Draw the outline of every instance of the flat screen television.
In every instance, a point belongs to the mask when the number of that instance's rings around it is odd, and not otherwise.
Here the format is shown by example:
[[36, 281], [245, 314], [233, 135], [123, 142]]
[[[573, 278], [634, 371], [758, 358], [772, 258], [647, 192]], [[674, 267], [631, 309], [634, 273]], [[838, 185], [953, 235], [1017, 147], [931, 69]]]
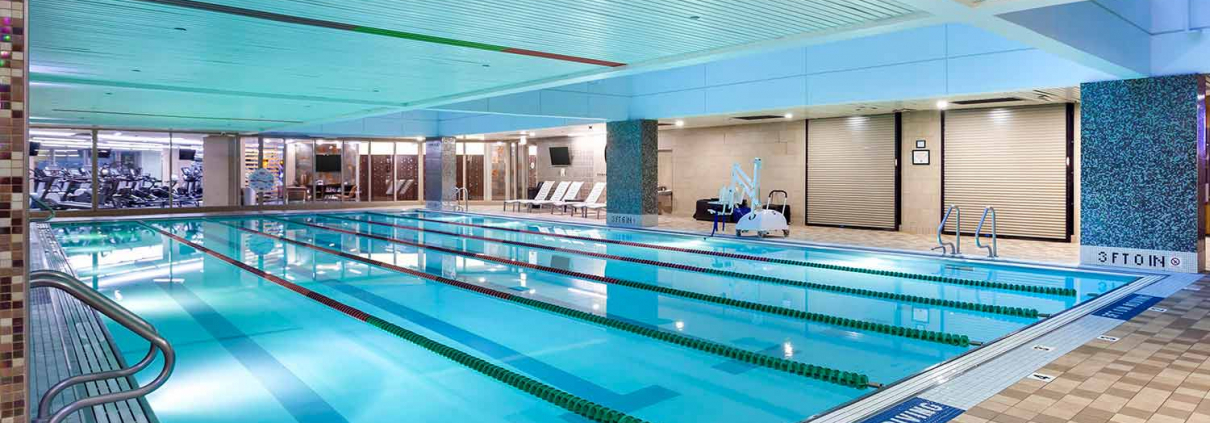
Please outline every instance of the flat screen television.
[[32, 142], [32, 140], [29, 144], [29, 156], [37, 156], [39, 152], [40, 148], [40, 142]]
[[570, 152], [568, 147], [550, 147], [549, 151], [551, 166], [571, 166], [571, 159]]
[[107, 149], [98, 149], [97, 152], [97, 158], [100, 159], [107, 159], [111, 157], [111, 150]]
[[341, 172], [341, 155], [335, 154], [330, 155], [316, 155], [316, 172]]
[[191, 149], [182, 149], [178, 151], [178, 160], [183, 161], [194, 161], [195, 159], [196, 151]]

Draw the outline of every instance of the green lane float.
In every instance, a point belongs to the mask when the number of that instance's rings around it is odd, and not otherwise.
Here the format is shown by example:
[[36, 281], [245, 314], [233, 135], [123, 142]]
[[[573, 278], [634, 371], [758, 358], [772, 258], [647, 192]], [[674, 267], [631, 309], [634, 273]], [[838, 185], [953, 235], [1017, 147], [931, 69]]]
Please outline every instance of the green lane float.
[[606, 423], [640, 423], [644, 421], [545, 384], [536, 380], [493, 364], [362, 311], [239, 261], [187, 240], [179, 236], [143, 222], [138, 223], [174, 240], [304, 296], [340, 312], [453, 361], [482, 374], [507, 384], [554, 405], [594, 421]]
[[[271, 234], [227, 223], [221, 223], [242, 231], [270, 238], [402, 273], [527, 306], [533, 308], [663, 341], [755, 365], [854, 388], [863, 389], [871, 385], [868, 375], [819, 366], [753, 352], [710, 341], [618, 320], [533, 299], [457, 280], [354, 255], [286, 237]], [[307, 224], [291, 222], [302, 225]]]
[[900, 278], [921, 280], [982, 288], [1019, 291], [1038, 294], [1065, 296], [1076, 296], [1076, 290], [1072, 288], [1036, 286], [935, 275], [919, 274], [886, 270], [868, 269], [842, 265], [766, 257], [737, 253], [727, 253], [696, 249], [642, 243], [638, 242], [603, 239], [565, 234], [545, 233], [520, 229], [456, 222], [450, 222], [410, 216], [395, 215], [371, 212], [366, 212], [366, 214], [427, 222], [518, 233], [523, 233], [629, 246], [747, 260], [814, 268]]
[[809, 312], [783, 307], [705, 294], [673, 288], [603, 276], [578, 272], [496, 257], [481, 253], [474, 253], [409, 241], [378, 235], [277, 218], [269, 218], [279, 221], [400, 244], [508, 265], [609, 284], [617, 285], [700, 301], [714, 303], [797, 319], [915, 339], [964, 347], [970, 346], [969, 336], [924, 330], [915, 332], [902, 330], [906, 328]]
[[668, 263], [653, 260], [621, 256], [525, 242], [499, 239], [444, 231], [333, 216], [315, 215], [319, 217], [354, 222], [381, 225], [418, 232], [425, 232], [470, 239], [588, 256], [609, 260], [615, 260], [709, 274], [726, 277], [747, 279], [762, 282], [851, 295], [951, 308], [1018, 317], [1039, 318], [1040, 314], [1036, 309], [1020, 307], [996, 307], [983, 304], [910, 295], [855, 288], [796, 280], [766, 275], [754, 275], [731, 271]]

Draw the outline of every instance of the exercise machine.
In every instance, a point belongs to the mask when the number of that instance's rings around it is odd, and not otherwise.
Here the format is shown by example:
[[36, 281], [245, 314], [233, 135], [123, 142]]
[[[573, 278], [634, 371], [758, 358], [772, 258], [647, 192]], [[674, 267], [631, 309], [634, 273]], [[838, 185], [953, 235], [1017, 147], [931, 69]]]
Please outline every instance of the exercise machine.
[[[722, 211], [712, 211], [715, 215], [715, 224], [712, 236], [719, 228], [719, 219], [723, 216], [723, 228], [725, 232], [725, 224], [727, 217], [738, 211], [742, 214], [735, 226], [735, 236], [741, 236], [745, 233], [751, 232], [763, 237], [775, 232], [781, 232], [783, 236], [789, 236], [789, 228], [783, 212], [764, 206], [760, 200], [760, 172], [763, 160], [756, 157], [753, 161], [753, 170], [751, 178], [744, 172], [739, 163], [733, 164], [731, 183], [719, 189], [718, 203], [722, 206]], [[780, 189], [769, 192], [768, 202], [772, 201], [774, 193], [781, 193], [783, 197], [782, 210], [788, 201], [788, 194]], [[741, 204], [749, 200], [751, 204], [750, 211], [739, 210], [736, 204]]]

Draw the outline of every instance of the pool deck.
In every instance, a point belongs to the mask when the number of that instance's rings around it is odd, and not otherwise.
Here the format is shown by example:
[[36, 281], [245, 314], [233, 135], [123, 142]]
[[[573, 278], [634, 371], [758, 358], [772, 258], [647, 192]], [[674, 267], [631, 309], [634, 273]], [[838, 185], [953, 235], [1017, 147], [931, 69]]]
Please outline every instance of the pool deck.
[[1186, 289], [1178, 291], [1154, 306], [1166, 312], [1146, 311], [1104, 334], [1119, 339], [1115, 342], [1094, 339], [1053, 361], [1037, 371], [1055, 378], [1048, 382], [1025, 378], [970, 409], [953, 421], [965, 423], [1044, 423], [1075, 422], [1079, 423], [1210, 422], [1210, 319], [1205, 319], [1210, 312], [1210, 278], [1203, 278]]
[[[795, 225], [791, 227], [790, 239], [817, 243], [882, 248], [937, 253], [929, 249], [938, 246], [935, 234], [915, 234], [902, 232]], [[1074, 265], [1079, 261], [1079, 242], [1043, 241], [1012, 239], [998, 239], [998, 251], [1001, 258]], [[556, 212], [552, 214], [550, 209], [528, 213], [522, 212], [503, 211], [499, 204], [491, 205], [471, 205], [470, 212], [525, 218], [553, 219], [571, 222], [604, 225], [604, 218], [596, 218], [594, 212], [590, 212], [587, 218]], [[686, 216], [659, 215], [657, 229], [710, 233], [712, 222], [698, 221]], [[963, 237], [962, 251], [970, 257], [986, 257], [986, 250], [976, 248], [973, 237]], [[945, 241], [952, 241], [953, 236], [946, 236]]]

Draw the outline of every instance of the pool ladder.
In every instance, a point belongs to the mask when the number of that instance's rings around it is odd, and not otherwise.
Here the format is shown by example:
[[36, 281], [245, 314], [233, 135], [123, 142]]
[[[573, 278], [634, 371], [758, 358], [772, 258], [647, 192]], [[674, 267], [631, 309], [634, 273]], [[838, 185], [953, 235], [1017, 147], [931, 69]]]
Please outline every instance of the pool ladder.
[[[947, 245], [951, 254], [956, 255], [960, 254], [961, 238], [961, 213], [958, 205], [951, 205], [947, 210], [936, 230], [936, 235], [939, 246], [931, 248], [935, 251], [940, 249], [943, 255], [947, 255]], [[942, 236], [945, 227], [951, 215], [956, 213], [956, 242], [947, 242], [943, 241]]]
[[[996, 213], [994, 207], [986, 206], [975, 233], [976, 247], [987, 249], [989, 258], [994, 258], [998, 257], [997, 238]], [[982, 235], [982, 230], [989, 214], [991, 218], [991, 231], [990, 235], [991, 241], [990, 245], [985, 245], [981, 243]]]
[[452, 204], [449, 205], [449, 208], [454, 211], [458, 211], [469, 212], [469, 192], [467, 188], [463, 187], [454, 187], [452, 191], [453, 195]]
[[[175, 361], [175, 350], [149, 323], [93, 289], [73, 276], [63, 272], [50, 270], [30, 272], [30, 289], [41, 288], [57, 289], [74, 297], [147, 340], [151, 345], [145, 357], [133, 366], [120, 369], [74, 376], [56, 383], [40, 399], [37, 417], [33, 421], [37, 423], [60, 423], [77, 411], [99, 405], [142, 397], [154, 391], [164, 384], [173, 372]], [[150, 383], [138, 388], [88, 397], [74, 401], [51, 414], [52, 401], [58, 395], [70, 387], [78, 384], [132, 376], [152, 363], [158, 351], [163, 354], [163, 369]]]

